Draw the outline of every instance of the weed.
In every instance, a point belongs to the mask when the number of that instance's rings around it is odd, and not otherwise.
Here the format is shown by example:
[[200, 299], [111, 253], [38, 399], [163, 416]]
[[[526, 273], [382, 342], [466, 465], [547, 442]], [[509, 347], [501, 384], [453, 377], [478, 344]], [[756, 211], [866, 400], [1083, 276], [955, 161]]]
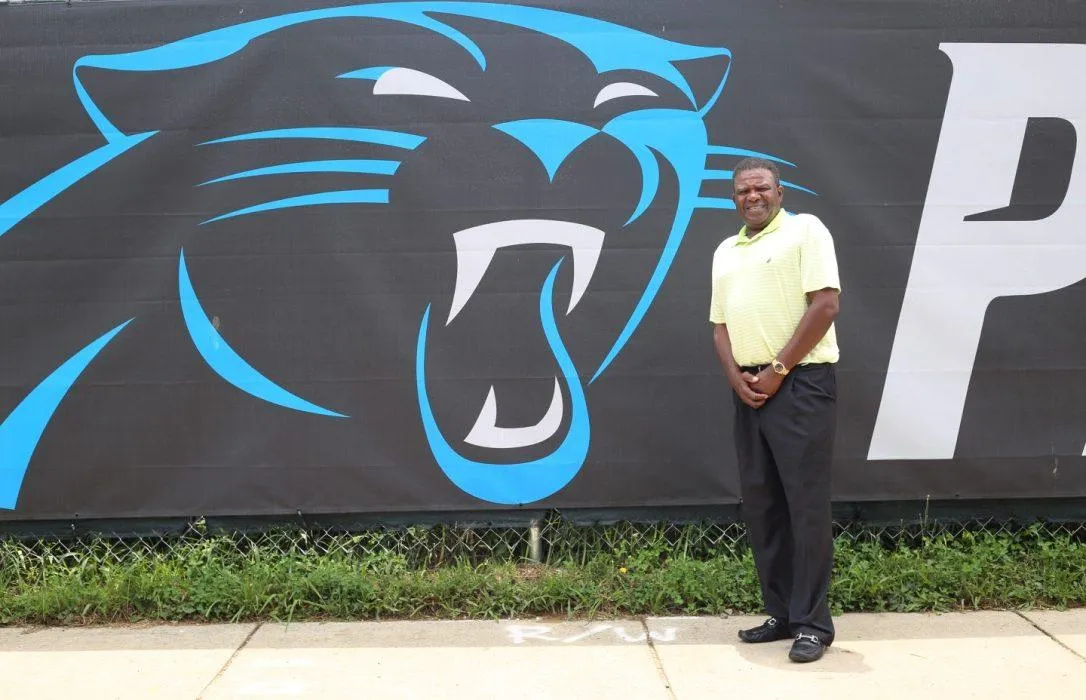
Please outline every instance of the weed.
[[[762, 604], [750, 550], [733, 539], [710, 544], [679, 527], [651, 527], [604, 530], [590, 546], [552, 547], [546, 564], [530, 564], [511, 549], [491, 549], [490, 554], [476, 559], [407, 555], [379, 533], [331, 535], [317, 546], [307, 534], [284, 532], [254, 541], [204, 533], [160, 547], [127, 547], [103, 540], [64, 544], [43, 542], [33, 546], [0, 540], [0, 624], [70, 624], [148, 620], [266, 620], [424, 618], [501, 618], [542, 615], [587, 617], [608, 615], [758, 613]], [[900, 539], [888, 543], [877, 538], [843, 536], [837, 539], [831, 603], [835, 611], [936, 611], [993, 608], [1086, 606], [1086, 543], [1070, 535], [1049, 532], [1038, 526], [1014, 532], [961, 531], [953, 535], [922, 530], [914, 540]]]

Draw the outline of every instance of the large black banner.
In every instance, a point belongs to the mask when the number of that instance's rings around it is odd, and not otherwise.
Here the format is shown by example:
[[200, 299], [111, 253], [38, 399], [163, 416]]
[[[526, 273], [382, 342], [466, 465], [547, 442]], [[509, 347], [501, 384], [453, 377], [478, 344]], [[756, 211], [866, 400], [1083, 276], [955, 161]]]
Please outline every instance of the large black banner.
[[1086, 496], [1086, 162], [1076, 138], [1086, 130], [1086, 7], [1070, 2], [752, 0], [333, 3], [170, 1], [7, 5], [0, 15], [0, 519], [474, 510], [505, 507], [630, 507], [729, 503], [738, 500], [730, 396], [713, 351], [708, 314], [711, 252], [739, 226], [730, 199], [732, 165], [758, 153], [782, 164], [786, 209], [817, 214], [834, 235], [842, 276], [840, 417], [834, 487], [838, 500]]

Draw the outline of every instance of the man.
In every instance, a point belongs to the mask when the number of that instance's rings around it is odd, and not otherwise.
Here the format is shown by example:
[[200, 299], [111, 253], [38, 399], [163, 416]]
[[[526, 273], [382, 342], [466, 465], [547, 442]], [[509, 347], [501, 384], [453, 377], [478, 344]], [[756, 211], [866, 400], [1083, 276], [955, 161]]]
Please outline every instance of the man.
[[836, 364], [839, 354], [833, 322], [838, 313], [840, 285], [832, 238], [825, 226], [813, 215], [793, 215], [782, 209], [783, 193], [776, 164], [763, 159], [744, 159], [733, 169], [734, 203], [744, 225], [738, 234], [725, 240], [714, 253], [710, 317], [717, 353], [735, 396], [734, 436], [739, 464], [743, 516], [749, 532], [768, 619], [764, 624], [738, 633], [743, 642], [758, 643], [794, 638], [789, 657], [798, 663], [818, 660], [835, 638], [827, 600], [832, 566], [832, 528], [830, 500], [831, 461], [836, 421]]

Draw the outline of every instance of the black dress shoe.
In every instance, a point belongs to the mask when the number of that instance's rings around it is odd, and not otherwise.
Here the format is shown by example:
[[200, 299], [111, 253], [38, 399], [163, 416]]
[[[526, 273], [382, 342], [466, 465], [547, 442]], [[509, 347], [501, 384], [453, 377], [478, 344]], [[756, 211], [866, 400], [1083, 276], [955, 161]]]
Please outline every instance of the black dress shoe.
[[815, 661], [821, 658], [825, 654], [826, 646], [818, 636], [811, 634], [806, 634], [800, 633], [796, 637], [789, 653], [789, 657], [791, 661], [799, 663], [806, 663]]
[[793, 637], [786, 621], [779, 618], [770, 617], [762, 624], [757, 627], [739, 631], [738, 636], [743, 642], [752, 643], [761, 643], [777, 641]]

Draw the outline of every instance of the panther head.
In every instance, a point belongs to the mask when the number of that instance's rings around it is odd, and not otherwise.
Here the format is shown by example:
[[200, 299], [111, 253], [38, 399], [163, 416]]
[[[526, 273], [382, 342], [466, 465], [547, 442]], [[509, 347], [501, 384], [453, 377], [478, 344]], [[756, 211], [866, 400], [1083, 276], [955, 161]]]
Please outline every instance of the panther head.
[[[446, 254], [455, 261], [448, 276], [415, 285], [428, 291], [413, 347], [415, 397], [429, 451], [448, 478], [466, 493], [496, 504], [523, 504], [546, 498], [563, 488], [584, 465], [590, 446], [589, 385], [599, 379], [623, 352], [662, 287], [696, 210], [732, 208], [731, 200], [702, 196], [703, 182], [730, 179], [730, 171], [707, 168], [709, 156], [773, 156], [709, 142], [704, 118], [723, 92], [732, 57], [726, 48], [685, 45], [612, 23], [566, 12], [514, 5], [466, 2], [394, 2], [311, 10], [240, 23], [137, 52], [81, 57], [72, 70], [77, 97], [107, 143], [0, 204], [0, 236], [83, 177], [171, 128], [111, 113], [117, 98], [95, 84], [104, 72], [159, 76], [241, 61], [273, 36], [302, 31], [329, 43], [326, 82], [293, 82], [295, 104], [307, 104], [304, 123], [262, 114], [251, 128], [227, 131], [206, 117], [193, 149], [215, 172], [194, 182], [208, 211], [197, 226], [202, 236], [243, 225], [276, 228], [276, 217], [351, 207], [352, 234], [388, 228], [386, 236], [418, 239], [413, 255]], [[206, 364], [230, 384], [268, 403], [332, 419], [347, 419], [346, 408], [304, 398], [259, 370], [228, 343], [203, 306], [188, 236], [177, 263], [177, 288], [187, 332]], [[57, 372], [69, 381], [41, 385], [0, 428], [0, 439], [28, 460], [38, 437], [67, 389], [100, 350], [125, 328], [122, 324], [73, 356]], [[361, 110], [345, 117], [336, 96], [345, 90], [366, 98]], [[321, 189], [316, 178], [330, 176], [367, 185]], [[506, 55], [517, 56], [519, 74], [507, 70]], [[323, 121], [313, 117], [317, 102], [327, 107]], [[359, 39], [367, 23], [381, 29]]]

